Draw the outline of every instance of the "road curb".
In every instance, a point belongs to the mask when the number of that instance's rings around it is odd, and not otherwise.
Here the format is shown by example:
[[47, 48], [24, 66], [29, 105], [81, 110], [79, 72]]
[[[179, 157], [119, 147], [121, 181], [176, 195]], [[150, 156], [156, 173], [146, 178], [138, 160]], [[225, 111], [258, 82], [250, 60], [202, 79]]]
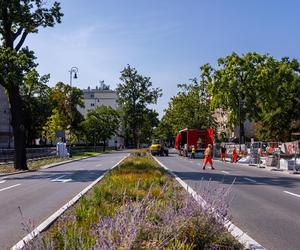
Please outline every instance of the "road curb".
[[[224, 225], [233, 236], [242, 244], [247, 248], [245, 249], [254, 250], [266, 250], [265, 248], [248, 235], [230, 221], [228, 220]], [[204, 199], [186, 183], [179, 177], [168, 168], [155, 157], [151, 156], [158, 164], [172, 175], [189, 194], [191, 194], [194, 199], [202, 206], [206, 203]]]
[[38, 171], [42, 169], [46, 169], [51, 168], [73, 162], [89, 158], [94, 157], [101, 155], [103, 154], [101, 153], [98, 154], [89, 156], [86, 156], [81, 158], [70, 160], [68, 160], [51, 164], [46, 165], [39, 168], [40, 169], [27, 170], [18, 172], [10, 173], [0, 173], [0, 178], [3, 177], [14, 175], [21, 174], [25, 173]]
[[63, 214], [66, 210], [72, 206], [85, 194], [105, 176], [106, 174], [119, 165], [127, 158], [128, 158], [130, 154], [125, 155], [123, 158], [107, 171], [84, 189], [72, 199], [67, 203], [55, 212], [49, 217], [45, 220], [31, 232], [28, 234], [11, 248], [11, 250], [19, 250], [25, 247], [27, 242], [28, 243], [33, 239], [52, 224], [59, 216]]

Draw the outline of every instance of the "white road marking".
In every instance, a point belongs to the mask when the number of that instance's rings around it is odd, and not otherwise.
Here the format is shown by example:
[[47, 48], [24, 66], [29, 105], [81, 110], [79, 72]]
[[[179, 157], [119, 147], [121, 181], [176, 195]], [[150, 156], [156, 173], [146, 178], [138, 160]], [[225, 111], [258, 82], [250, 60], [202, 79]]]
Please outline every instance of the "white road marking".
[[70, 179], [61, 179], [66, 175], [61, 175], [63, 176], [60, 176], [55, 179], [51, 180], [53, 182], [61, 182], [65, 183], [73, 180], [69, 178]]
[[10, 189], [17, 186], [22, 185], [20, 184], [16, 184], [2, 189], [0, 189], [0, 192], [3, 191]]
[[254, 183], [256, 183], [258, 182], [252, 179], [248, 178], [244, 177], [246, 178], [242, 178], [244, 179]]
[[5, 181], [7, 180], [2, 180], [1, 182], [0, 180], [0, 184], [7, 182]]
[[100, 164], [102, 163], [98, 164], [97, 163], [96, 167], [100, 167], [104, 165]]
[[287, 191], [283, 191], [283, 192], [297, 197], [300, 198], [300, 195]]
[[222, 173], [229, 174], [229, 172], [227, 171], [221, 171]]

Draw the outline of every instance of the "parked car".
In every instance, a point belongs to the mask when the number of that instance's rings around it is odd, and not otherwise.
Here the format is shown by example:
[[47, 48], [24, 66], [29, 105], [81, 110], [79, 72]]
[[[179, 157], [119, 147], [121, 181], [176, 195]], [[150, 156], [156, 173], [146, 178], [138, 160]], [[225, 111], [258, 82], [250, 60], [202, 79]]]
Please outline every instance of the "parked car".
[[150, 151], [151, 155], [156, 156], [154, 155], [164, 156], [168, 156], [168, 149], [163, 141], [159, 140], [160, 139], [157, 139], [153, 140], [151, 145], [150, 147]]

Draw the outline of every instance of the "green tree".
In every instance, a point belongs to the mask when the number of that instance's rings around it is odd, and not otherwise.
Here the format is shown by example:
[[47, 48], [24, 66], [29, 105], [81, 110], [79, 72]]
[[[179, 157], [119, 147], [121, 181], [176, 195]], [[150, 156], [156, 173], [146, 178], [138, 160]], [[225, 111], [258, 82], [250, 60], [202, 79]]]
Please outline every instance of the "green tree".
[[[55, 87], [51, 89], [50, 99], [54, 108], [52, 112], [52, 116], [48, 120], [47, 124], [51, 124], [51, 128], [60, 128], [57, 130], [62, 130], [66, 131], [67, 139], [69, 142], [73, 142], [77, 141], [80, 136], [82, 129], [80, 125], [84, 118], [83, 118], [82, 114], [78, 111], [77, 107], [84, 107], [83, 98], [83, 92], [79, 88], [73, 87], [67, 84], [61, 83], [63, 82], [58, 82]], [[51, 135], [48, 139], [53, 139], [53, 131], [46, 125], [43, 130], [52, 131], [52, 132], [46, 134]], [[60, 118], [58, 123], [55, 123], [57, 116], [61, 117]]]
[[[206, 66], [201, 67], [201, 75], [200, 80], [196, 79], [197, 78], [192, 79], [190, 83], [184, 84], [179, 84], [178, 86], [180, 90], [177, 95], [171, 98], [168, 108], [165, 110], [165, 114], [162, 120], [163, 122], [163, 126], [166, 127], [166, 123], [171, 129], [174, 136], [180, 129], [186, 128], [197, 128], [201, 129], [209, 127], [215, 127], [215, 120], [213, 116], [213, 113], [210, 108], [210, 96], [207, 90], [207, 77], [209, 77], [210, 71], [209, 65], [204, 65]], [[168, 131], [164, 131], [168, 134], [171, 133]]]
[[52, 106], [50, 99], [50, 92], [51, 88], [47, 86], [50, 76], [49, 74], [40, 77], [38, 73], [34, 68], [24, 77], [24, 84], [20, 87], [20, 91], [25, 107], [25, 113], [26, 111], [25, 120], [25, 126], [27, 133], [27, 145], [31, 145], [34, 144], [34, 139], [38, 138], [42, 138], [42, 131], [48, 118], [51, 114]]
[[55, 2], [51, 8], [46, 8], [44, 1], [40, 0], [0, 0], [0, 34], [1, 38], [0, 53], [0, 84], [6, 89], [10, 103], [12, 119], [12, 124], [14, 137], [15, 157], [14, 165], [16, 169], [27, 169], [26, 152], [26, 146], [25, 123], [23, 114], [24, 106], [20, 91], [20, 87], [23, 83], [24, 75], [28, 72], [35, 66], [33, 52], [26, 48], [22, 48], [28, 34], [33, 33], [37, 33], [40, 27], [52, 27], [56, 22], [60, 23], [62, 15], [60, 11], [60, 4]]
[[139, 74], [136, 69], [129, 65], [121, 71], [121, 75], [120, 79], [122, 83], [119, 84], [117, 88], [118, 98], [118, 102], [121, 107], [122, 111], [122, 117], [124, 126], [125, 140], [125, 144], [128, 145], [131, 140], [134, 146], [139, 147], [140, 139], [144, 136], [142, 135], [144, 126], [147, 122], [147, 116], [150, 112], [147, 106], [150, 104], [156, 104], [158, 99], [161, 95], [161, 88], [152, 88], [152, 82], [150, 81], [150, 77], [145, 77]]
[[277, 60], [270, 56], [269, 56], [264, 64], [259, 66], [259, 73], [257, 77], [259, 83], [257, 87], [259, 94], [257, 98], [257, 105], [260, 108], [259, 119], [255, 120], [259, 123], [258, 130], [258, 135], [259, 139], [265, 140], [286, 141], [291, 140], [291, 133], [295, 132], [299, 132], [300, 110], [299, 111], [300, 103], [300, 79], [299, 75], [300, 69], [298, 61], [294, 59], [284, 58]]
[[51, 144], [57, 138], [56, 133], [58, 131], [65, 131], [67, 122], [66, 120], [66, 116], [62, 115], [57, 108], [53, 108], [51, 116], [48, 117], [46, 122], [43, 128], [43, 131], [44, 137], [51, 141]]
[[94, 145], [103, 142], [104, 147], [103, 150], [105, 150], [105, 146], [108, 139], [117, 134], [119, 127], [119, 117], [120, 119], [119, 112], [110, 107], [102, 105], [103, 106], [98, 107], [95, 109], [89, 111], [86, 118], [82, 123], [85, 133], [87, 140], [94, 143]]
[[209, 91], [212, 96], [211, 107], [213, 109], [220, 108], [227, 112], [229, 125], [232, 129], [239, 125], [240, 131], [240, 137], [241, 143], [244, 143], [245, 134], [244, 127], [244, 122], [247, 120], [257, 120], [260, 109], [260, 105], [255, 105], [257, 102], [259, 94], [257, 87], [259, 84], [257, 77], [259, 73], [258, 66], [264, 64], [267, 57], [254, 52], [239, 56], [238, 54], [234, 53], [224, 58], [218, 58], [218, 68], [214, 71], [213, 76], [210, 80], [208, 85]]

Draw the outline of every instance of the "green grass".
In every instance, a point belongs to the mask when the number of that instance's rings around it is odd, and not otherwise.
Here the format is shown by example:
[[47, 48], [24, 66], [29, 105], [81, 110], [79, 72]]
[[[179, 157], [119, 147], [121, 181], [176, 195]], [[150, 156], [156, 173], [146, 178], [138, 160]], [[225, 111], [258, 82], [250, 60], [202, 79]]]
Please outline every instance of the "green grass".
[[[152, 158], [144, 155], [144, 151], [136, 151], [131, 157], [127, 159], [119, 166], [107, 174], [103, 180], [95, 186], [88, 194], [81, 198], [77, 204], [61, 216], [43, 235], [42, 241], [49, 247], [50, 243], [52, 247], [47, 249], [91, 249], [95, 244], [96, 240], [95, 229], [100, 217], [107, 217], [113, 218], [118, 212], [122, 210], [127, 202], [133, 202], [137, 204], [148, 194], [150, 199], [155, 199], [155, 204], [149, 215], [149, 221], [154, 225], [159, 225], [161, 219], [158, 211], [163, 211], [171, 201], [177, 208], [181, 208], [183, 198], [186, 194], [184, 190], [162, 168], [158, 167]], [[224, 249], [241, 249], [241, 246], [225, 229], [217, 235], [211, 234], [212, 229], [214, 225], [209, 225], [205, 219], [200, 218], [195, 221], [183, 221], [180, 236], [166, 245], [163, 249], [206, 249], [207, 246], [215, 245], [230, 246], [230, 248], [221, 248]], [[138, 238], [139, 242], [138, 246], [132, 249], [155, 249], [163, 242], [160, 242], [160, 235], [166, 235], [165, 228], [156, 228], [156, 230], [152, 230], [141, 231]], [[173, 187], [165, 189], [166, 185]], [[176, 199], [174, 199], [174, 193], [176, 193]], [[126, 249], [121, 247], [117, 249]]]

